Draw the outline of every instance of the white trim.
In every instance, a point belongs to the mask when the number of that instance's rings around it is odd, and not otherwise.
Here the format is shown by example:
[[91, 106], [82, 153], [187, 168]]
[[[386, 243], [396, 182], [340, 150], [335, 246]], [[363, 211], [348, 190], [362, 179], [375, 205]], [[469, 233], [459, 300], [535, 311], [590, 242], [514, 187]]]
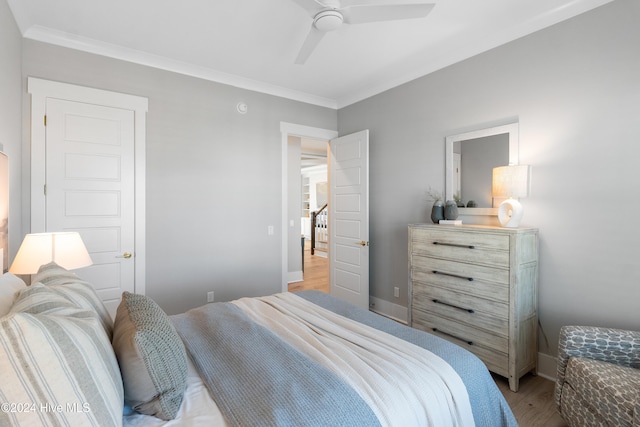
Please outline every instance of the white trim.
[[339, 132], [332, 130], [312, 127], [284, 122], [280, 122], [281, 140], [281, 179], [282, 193], [281, 216], [281, 228], [282, 232], [281, 237], [282, 241], [281, 246], [281, 285], [282, 292], [287, 292], [288, 288], [288, 221], [288, 136], [306, 137], [328, 141], [337, 137]]
[[427, 54], [423, 63], [401, 75], [396, 75], [345, 94], [337, 99], [332, 99], [222, 72], [133, 49], [41, 26], [35, 24], [25, 3], [19, 0], [6, 0], [15, 20], [24, 38], [30, 39], [82, 51], [175, 72], [229, 85], [334, 109], [339, 109], [373, 96], [494, 48], [608, 3], [614, 0], [575, 0], [540, 15], [534, 17], [520, 25], [497, 30], [493, 33], [452, 49], [451, 47], [433, 51]]
[[537, 371], [538, 375], [542, 377], [551, 381], [555, 382], [557, 378], [557, 358], [543, 353], [538, 353], [538, 366]]
[[45, 201], [43, 190], [45, 179], [45, 129], [43, 122], [46, 110], [46, 98], [72, 99], [78, 101], [125, 109], [134, 111], [135, 117], [135, 223], [135, 254], [136, 258], [135, 279], [135, 292], [144, 295], [146, 291], [146, 235], [145, 231], [146, 209], [145, 199], [146, 185], [146, 114], [148, 110], [148, 98], [108, 91], [29, 77], [27, 83], [27, 89], [31, 98], [31, 121], [31, 233], [46, 231], [45, 218]]
[[396, 321], [404, 324], [408, 324], [408, 308], [404, 306], [397, 304], [372, 296], [369, 297], [370, 305], [369, 309], [376, 313], [392, 319]]
[[288, 272], [288, 283], [291, 283], [303, 281], [303, 271], [299, 270], [301, 271]]
[[162, 56], [103, 42], [98, 40], [70, 34], [42, 26], [33, 25], [23, 34], [25, 38], [112, 58], [150, 67], [169, 71], [214, 82], [307, 103], [337, 110], [337, 104], [335, 100], [280, 86], [215, 70]]

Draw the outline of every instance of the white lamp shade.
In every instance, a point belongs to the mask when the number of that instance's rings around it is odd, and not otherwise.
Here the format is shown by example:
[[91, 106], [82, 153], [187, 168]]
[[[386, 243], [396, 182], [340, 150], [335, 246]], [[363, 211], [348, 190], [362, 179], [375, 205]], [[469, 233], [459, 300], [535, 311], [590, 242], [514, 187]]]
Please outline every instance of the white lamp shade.
[[528, 195], [529, 183], [529, 165], [511, 165], [509, 166], [505, 166], [493, 168], [492, 193], [494, 197], [507, 197], [516, 198], [525, 197]]
[[24, 239], [9, 270], [12, 274], [35, 274], [41, 266], [49, 263], [53, 261], [62, 267], [69, 270], [88, 266], [93, 263], [86, 248], [78, 232], [56, 232], [54, 233], [41, 233], [27, 234]]

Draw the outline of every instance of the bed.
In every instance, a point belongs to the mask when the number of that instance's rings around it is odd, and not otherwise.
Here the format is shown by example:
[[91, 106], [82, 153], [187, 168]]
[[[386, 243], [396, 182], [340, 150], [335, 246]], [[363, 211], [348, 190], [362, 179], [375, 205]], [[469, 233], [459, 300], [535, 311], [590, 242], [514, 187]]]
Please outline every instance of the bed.
[[376, 425], [493, 426], [517, 426], [514, 416], [483, 363], [468, 351], [430, 334], [406, 326], [317, 291], [307, 291], [241, 299], [226, 303], [214, 303], [174, 316], [168, 316], [147, 296], [125, 293], [113, 321], [90, 285], [54, 263], [42, 267], [30, 287], [8, 272], [0, 280], [0, 425], [235, 426], [372, 426]]

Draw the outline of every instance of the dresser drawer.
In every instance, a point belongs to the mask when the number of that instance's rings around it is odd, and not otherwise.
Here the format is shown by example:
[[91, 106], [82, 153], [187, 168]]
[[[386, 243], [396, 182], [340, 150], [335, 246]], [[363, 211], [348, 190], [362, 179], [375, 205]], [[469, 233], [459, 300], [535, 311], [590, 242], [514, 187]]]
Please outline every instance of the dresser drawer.
[[485, 341], [481, 333], [474, 335], [474, 331], [443, 320], [433, 316], [424, 316], [420, 313], [416, 313], [415, 319], [413, 322], [412, 327], [423, 330], [445, 339], [458, 345], [473, 353], [484, 362], [488, 369], [491, 371], [508, 377], [508, 352], [506, 340], [502, 340], [501, 343], [496, 343], [491, 336], [491, 341]]
[[414, 284], [414, 299], [412, 303], [412, 310], [430, 313], [467, 325], [472, 328], [480, 328], [490, 333], [504, 336], [508, 336], [508, 304], [474, 297], [470, 295], [454, 292], [450, 290], [433, 286], [418, 284]]
[[505, 268], [499, 268], [454, 261], [428, 257], [420, 254], [412, 254], [411, 263], [414, 270], [428, 271], [438, 275], [459, 281], [466, 282], [471, 289], [474, 281], [482, 281], [500, 283], [505, 285], [509, 284], [509, 269]]
[[470, 281], [463, 279], [433, 272], [438, 270], [433, 270], [418, 268], [414, 268], [410, 273], [414, 289], [414, 292], [420, 284], [424, 285], [435, 286], [448, 289], [454, 292], [467, 294], [477, 298], [481, 298], [504, 303], [508, 303], [509, 299], [509, 289], [508, 284], [477, 280]]
[[509, 236], [496, 234], [482, 234], [469, 232], [465, 233], [453, 232], [445, 229], [441, 230], [431, 230], [417, 229], [412, 232], [412, 252], [417, 254], [472, 263], [502, 267], [509, 267]]

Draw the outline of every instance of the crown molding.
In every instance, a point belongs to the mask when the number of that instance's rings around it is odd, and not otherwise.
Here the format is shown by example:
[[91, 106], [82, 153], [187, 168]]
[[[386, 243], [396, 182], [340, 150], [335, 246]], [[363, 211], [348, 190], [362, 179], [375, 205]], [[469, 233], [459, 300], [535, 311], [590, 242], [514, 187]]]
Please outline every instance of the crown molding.
[[24, 38], [125, 61], [160, 69], [253, 91], [328, 108], [337, 109], [337, 104], [335, 100], [322, 97], [255, 80], [234, 75], [153, 54], [67, 33], [36, 25], [35, 24], [22, 33]]

